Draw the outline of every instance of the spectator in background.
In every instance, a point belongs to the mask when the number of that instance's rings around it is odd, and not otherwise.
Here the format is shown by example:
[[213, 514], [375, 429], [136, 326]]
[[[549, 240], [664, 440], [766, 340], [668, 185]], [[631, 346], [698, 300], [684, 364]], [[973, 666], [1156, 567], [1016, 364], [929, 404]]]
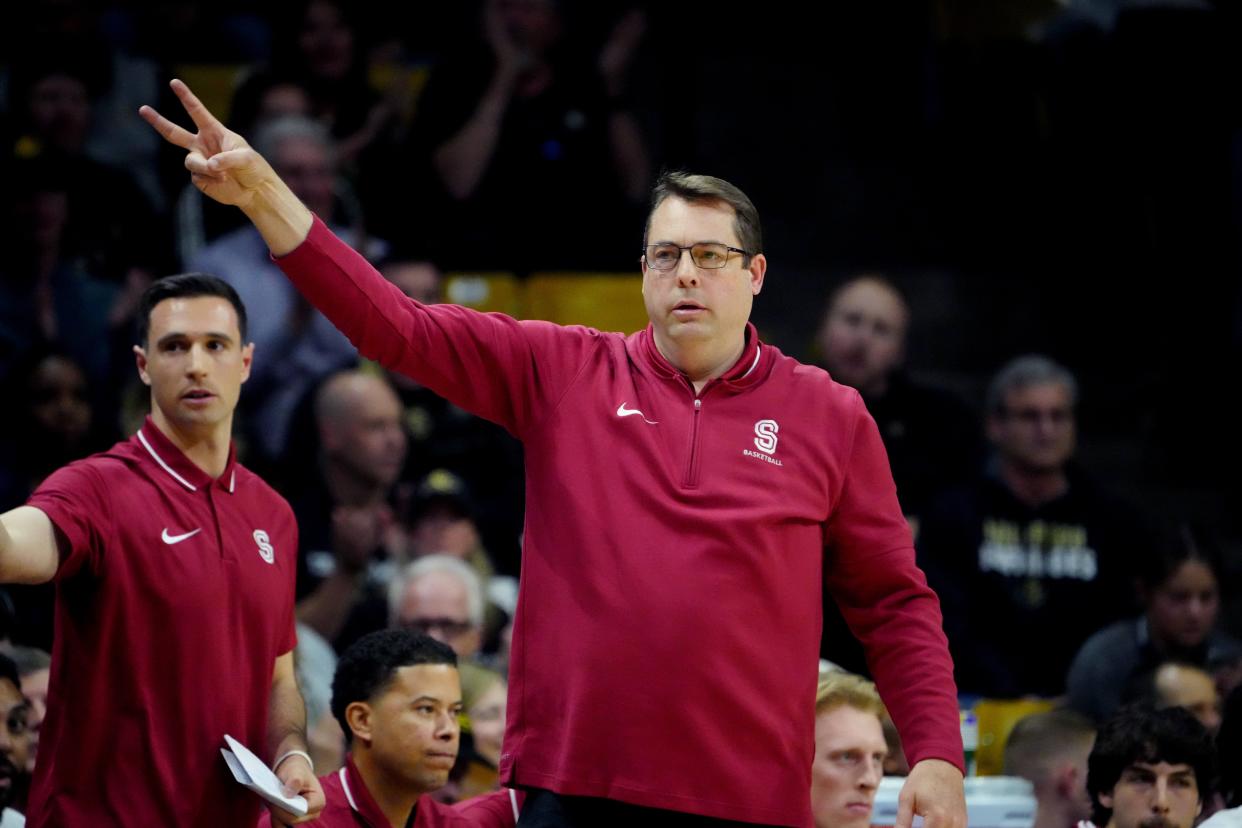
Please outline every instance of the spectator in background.
[[898, 288], [881, 274], [866, 274], [851, 279], [832, 292], [817, 337], [823, 364], [835, 380], [859, 390], [878, 426], [890, 460], [903, 511], [917, 528], [917, 517], [935, 494], [973, 478], [983, 455], [975, 415], [950, 393], [915, 382], [905, 371], [906, 339], [911, 321], [910, 306]]
[[887, 749], [882, 723], [884, 708], [874, 684], [856, 675], [838, 671], [831, 673], [819, 683], [815, 701], [815, 753], [811, 771], [811, 806], [816, 828], [865, 828], [871, 824], [871, 813], [883, 770]]
[[130, 322], [140, 294], [156, 274], [172, 269], [172, 258], [162, 220], [130, 172], [95, 160], [86, 153], [86, 142], [91, 133], [91, 101], [100, 77], [98, 68], [80, 53], [55, 48], [14, 68], [11, 103], [17, 114], [17, 138], [5, 162], [41, 161], [38, 176], [57, 183], [49, 185], [62, 194], [64, 214], [58, 238], [62, 262], [80, 262], [81, 269], [111, 285], [116, 295], [90, 306], [91, 313], [107, 320], [111, 329]]
[[1102, 726], [1088, 760], [1087, 789], [1092, 801], [1094, 826], [1105, 828], [1191, 828], [1211, 793], [1216, 764], [1216, 754], [1210, 735], [1189, 712], [1177, 707], [1153, 712], [1131, 707], [1120, 712]]
[[[444, 31], [431, 22], [449, 11], [418, 4], [409, 10], [336, 0], [295, 0], [289, 4], [288, 19], [294, 24], [278, 28], [269, 73], [295, 80], [309, 94], [309, 117], [326, 127], [338, 146], [338, 161], [343, 178], [362, 204], [396, 204], [392, 187], [393, 171], [409, 164], [410, 153], [405, 144], [413, 102], [422, 84], [407, 84], [405, 67], [396, 62], [386, 63], [375, 43], [411, 35], [410, 26], [436, 45], [432, 49], [444, 48]], [[378, 211], [367, 219], [386, 237], [396, 239], [423, 234], [417, 203], [399, 211]], [[402, 24], [402, 17], [416, 17], [415, 23]]]
[[[0, 414], [7, 443], [0, 445], [0, 511], [18, 507], [53, 470], [109, 446], [115, 437], [110, 428], [98, 422], [94, 411], [100, 404], [90, 397], [87, 379], [77, 362], [65, 351], [57, 346], [39, 345], [24, 356], [4, 385], [4, 399], [12, 401]], [[0, 588], [10, 598], [14, 615], [11, 632], [12, 641], [49, 650], [52, 646], [55, 587], [51, 584], [10, 584]]]
[[[303, 398], [327, 375], [357, 362], [357, 351], [325, 318], [302, 299], [273, 262], [259, 233], [249, 225], [227, 234], [201, 250], [191, 264], [191, 269], [216, 275], [233, 285], [252, 312], [252, 339], [263, 358], [247, 386], [243, 402], [249, 432], [256, 446], [269, 461], [281, 456], [285, 448], [293, 415]], [[272, 160], [272, 164], [306, 206], [332, 225], [335, 208], [336, 157], [333, 141], [321, 125], [306, 119], [291, 117], [270, 121], [253, 137], [256, 149]], [[387, 245], [333, 224], [346, 240], [366, 256], [381, 256]]]
[[1077, 382], [1068, 370], [1044, 356], [1023, 356], [1005, 365], [992, 381], [986, 396], [987, 434], [995, 452], [994, 463], [979, 481], [941, 497], [923, 518], [918, 545], [920, 562], [941, 599], [960, 692], [997, 697], [1015, 697], [1027, 694], [1054, 696], [1063, 692], [1066, 671], [1075, 652], [1092, 632], [1130, 612], [1129, 566], [1145, 540], [1138, 517], [1106, 495], [1071, 465], [1076, 439]]
[[8, 655], [0, 654], [0, 828], [24, 825], [24, 819], [18, 819], [14, 812], [24, 813], [30, 778], [28, 768], [29, 763], [30, 737], [28, 719], [30, 703], [22, 696], [17, 668]]
[[0, 263], [0, 378], [12, 371], [20, 360], [40, 348], [54, 344], [73, 357], [86, 376], [93, 402], [110, 409], [116, 405], [116, 388], [128, 355], [128, 340], [137, 300], [148, 279], [136, 269], [124, 283], [103, 277], [101, 261], [92, 261], [72, 238], [73, 209], [71, 171], [53, 160], [41, 158], [13, 165], [4, 172], [7, 184], [0, 233], [7, 254]]
[[29, 755], [26, 768], [26, 773], [33, 773], [37, 752], [39, 732], [46, 712], [51, 660], [50, 655], [42, 650], [26, 647], [12, 647], [7, 651], [18, 671], [21, 693], [29, 703], [27, 722], [30, 738]]
[[1091, 817], [1092, 804], [1086, 790], [1087, 760], [1095, 740], [1095, 728], [1091, 721], [1070, 710], [1054, 710], [1026, 716], [1015, 724], [1005, 744], [1004, 759], [1004, 774], [1025, 779], [1032, 784], [1037, 804], [1034, 828], [1067, 828]]
[[250, 74], [234, 93], [230, 115], [230, 127], [244, 135], [253, 135], [267, 123], [289, 117], [312, 118], [312, 107], [309, 90], [290, 72], [275, 70], [260, 70]]
[[[462, 499], [466, 516], [472, 518], [483, 548], [487, 549], [487, 560], [472, 561], [486, 579], [493, 566], [513, 576], [518, 572], [520, 553], [519, 541], [524, 519], [524, 479], [521, 443], [499, 426], [463, 410], [400, 372], [386, 371], [376, 363], [367, 363], [370, 371], [383, 372], [402, 400], [404, 423], [411, 445], [402, 479], [418, 483], [437, 479], [447, 486], [457, 486], [445, 477], [429, 478], [436, 470], [446, 470], [460, 478], [461, 489], [469, 488], [471, 497]], [[443, 278], [438, 266], [424, 258], [390, 258], [379, 264], [379, 271], [408, 297], [427, 305], [443, 302]]]
[[481, 692], [475, 694], [466, 700], [466, 712], [470, 722], [476, 751], [479, 757], [487, 761], [494, 767], [498, 767], [503, 748], [503, 739], [506, 717], [507, 683], [500, 673], [489, 673], [491, 681], [485, 683]]
[[[636, 225], [650, 183], [651, 162], [628, 95], [629, 68], [647, 26], [642, 12], [627, 11], [605, 45], [593, 59], [576, 53], [560, 4], [552, 0], [486, 0], [482, 20], [483, 47], [452, 56], [434, 70], [422, 97], [414, 133], [448, 196], [454, 266], [493, 267], [518, 270], [570, 268], [616, 269], [632, 266], [634, 240], [618, 230]], [[593, 181], [591, 202], [582, 203], [583, 181]], [[556, 227], [554, 242], [543, 230]]]
[[390, 616], [392, 626], [428, 635], [452, 647], [461, 660], [473, 659], [480, 652], [484, 615], [484, 590], [477, 573], [457, 557], [442, 554], [424, 556], [406, 566], [392, 582], [390, 589]]
[[1092, 635], [1074, 658], [1067, 677], [1068, 705], [1099, 722], [1111, 716], [1119, 706], [1124, 689], [1139, 674], [1149, 672], [1162, 662], [1172, 660], [1209, 668], [1242, 660], [1242, 643], [1218, 628], [1221, 562], [1215, 547], [1201, 532], [1184, 525], [1160, 534], [1152, 549], [1138, 563], [1138, 592], [1145, 612], [1139, 617], [1116, 622]]
[[[902, 509], [917, 538], [919, 518], [932, 497], [977, 475], [982, 453], [975, 414], [949, 393], [914, 382], [904, 370], [906, 338], [911, 319], [908, 302], [893, 283], [881, 275], [870, 274], [852, 278], [832, 292], [817, 336], [822, 364], [834, 379], [859, 391], [878, 427], [889, 458]], [[823, 652], [848, 669], [863, 672], [866, 668], [861, 649], [851, 634], [835, 603], [825, 594]]]
[[[142, 134], [143, 124], [132, 116], [140, 103], [160, 93], [162, 74], [152, 60], [134, 55], [118, 32], [118, 7], [82, 0], [60, 0], [50, 3], [30, 3], [15, 8], [6, 23], [11, 37], [4, 44], [10, 82], [21, 86], [33, 67], [56, 63], [84, 82], [88, 107], [84, 112], [77, 90], [64, 86], [41, 90], [42, 94], [54, 93], [40, 102], [44, 115], [56, 120], [54, 132], [63, 138], [72, 137], [94, 161], [124, 172], [138, 184], [148, 202], [158, 211], [163, 208], [163, 194], [159, 185], [156, 159], [161, 147], [149, 134]], [[29, 141], [39, 133], [19, 130], [17, 149], [19, 154], [33, 148]], [[9, 93], [9, 114], [20, 114], [20, 106]]]
[[294, 3], [290, 18], [295, 25], [278, 28], [271, 69], [274, 74], [293, 79], [309, 93], [310, 116], [329, 131], [338, 147], [338, 160], [343, 168], [351, 171], [374, 143], [384, 137], [398, 115], [394, 100], [378, 93], [370, 84], [365, 50], [351, 4], [340, 0], [302, 0]]
[[493, 569], [474, 519], [476, 508], [463, 480], [453, 473], [443, 469], [435, 469], [420, 481], [408, 515], [410, 549], [412, 557], [436, 554], [448, 554], [469, 564], [484, 582], [492, 577]]
[[20, 504], [46, 476], [59, 467], [111, 444], [111, 429], [96, 416], [86, 375], [79, 364], [63, 348], [53, 345], [41, 345], [28, 352], [13, 369], [5, 384], [4, 398], [10, 402], [0, 416], [5, 422], [6, 445], [0, 445], [0, 508], [8, 509]]
[[[478, 520], [481, 511], [463, 480], [456, 475], [443, 469], [435, 469], [419, 483], [407, 516], [409, 551], [411, 557], [445, 554], [463, 561], [475, 572], [485, 592], [483, 631], [483, 649], [491, 656], [500, 646], [499, 636], [516, 609], [517, 577], [497, 574], [489, 550], [484, 548]], [[496, 466], [503, 468], [499, 459]]]
[[479, 667], [468, 662], [458, 662], [461, 675], [464, 710], [458, 759], [449, 777], [449, 782], [434, 795], [441, 802], [463, 802], [501, 789], [498, 770], [505, 723], [507, 683], [501, 674], [492, 669]]
[[385, 587], [392, 567], [405, 558], [404, 539], [394, 517], [395, 485], [404, 463], [407, 442], [400, 420], [400, 403], [385, 379], [355, 370], [332, 375], [318, 390], [314, 401], [319, 440], [319, 468], [306, 476], [291, 499], [299, 519], [300, 537], [298, 618], [334, 644], [338, 652], [363, 634], [386, 626]]
[[1221, 702], [1213, 679], [1206, 671], [1197, 666], [1174, 663], [1165, 663], [1154, 672], [1152, 685], [1154, 689], [1157, 708], [1180, 707], [1189, 710], [1214, 737], [1221, 724]]
[[1187, 710], [1195, 716], [1210, 734], [1215, 734], [1221, 723], [1220, 700], [1211, 676], [1205, 670], [1193, 665], [1167, 661], [1146, 672], [1133, 677], [1123, 692], [1123, 702], [1127, 704], [1138, 703], [1157, 709], [1179, 707]]

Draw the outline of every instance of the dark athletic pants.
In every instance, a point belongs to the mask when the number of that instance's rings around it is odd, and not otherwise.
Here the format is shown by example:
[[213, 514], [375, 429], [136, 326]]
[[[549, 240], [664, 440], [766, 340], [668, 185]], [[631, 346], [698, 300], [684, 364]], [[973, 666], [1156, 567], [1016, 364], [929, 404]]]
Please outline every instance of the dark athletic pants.
[[563, 796], [546, 790], [528, 789], [517, 828], [608, 828], [612, 826], [634, 826], [638, 828], [763, 828], [754, 823], [733, 821], [671, 811], [637, 806], [611, 800], [583, 797]]

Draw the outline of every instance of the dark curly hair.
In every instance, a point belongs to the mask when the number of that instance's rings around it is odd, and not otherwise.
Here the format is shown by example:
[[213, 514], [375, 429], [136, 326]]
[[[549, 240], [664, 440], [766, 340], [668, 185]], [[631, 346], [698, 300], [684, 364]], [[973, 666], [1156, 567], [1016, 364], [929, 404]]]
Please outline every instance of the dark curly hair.
[[345, 710], [351, 703], [370, 701], [383, 692], [401, 667], [424, 664], [457, 666], [457, 656], [449, 646], [428, 636], [403, 629], [385, 629], [362, 636], [346, 650], [338, 662], [332, 685], [331, 712], [340, 725], [348, 741], [352, 741], [352, 733], [345, 715]]
[[1102, 726], [1088, 760], [1087, 790], [1092, 800], [1094, 824], [1104, 826], [1111, 819], [1112, 809], [1101, 804], [1099, 795], [1111, 793], [1127, 768], [1137, 763], [1187, 764], [1194, 770], [1200, 801], [1209, 797], [1215, 780], [1216, 766], [1216, 752], [1211, 735], [1189, 711], [1178, 707], [1155, 710], [1148, 706], [1131, 706], [1124, 708]]

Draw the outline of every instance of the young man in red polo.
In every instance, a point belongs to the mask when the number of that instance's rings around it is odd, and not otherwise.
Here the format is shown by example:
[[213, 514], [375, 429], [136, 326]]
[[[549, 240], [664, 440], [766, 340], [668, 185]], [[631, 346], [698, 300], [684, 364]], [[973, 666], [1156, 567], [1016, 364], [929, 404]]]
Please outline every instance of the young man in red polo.
[[52, 671], [28, 815], [28, 826], [250, 825], [259, 817], [260, 800], [233, 780], [219, 752], [226, 733], [268, 756], [287, 789], [306, 796], [310, 811], [301, 819], [277, 809], [272, 812], [278, 826], [313, 819], [324, 800], [306, 753], [304, 705], [293, 673], [296, 525], [285, 499], [237, 462], [231, 439], [233, 413], [253, 359], [253, 346], [245, 343], [246, 313], [233, 288], [213, 277], [190, 273], [157, 281], [145, 293], [139, 311], [139, 343], [134, 349], [139, 376], [150, 387], [151, 414], [132, 439], [52, 473], [23, 506], [0, 515], [0, 582], [40, 583], [55, 579], [57, 592]]
[[[450, 806], [434, 801], [428, 794], [444, 786], [458, 754], [462, 702], [456, 655], [450, 647], [430, 637], [399, 628], [372, 632], [352, 644], [340, 658], [334, 677], [331, 707], [351, 746], [344, 768], [320, 778], [327, 802], [319, 818], [306, 828], [514, 828], [520, 797], [514, 790], [503, 790]], [[265, 816], [259, 828], [270, 825]]]

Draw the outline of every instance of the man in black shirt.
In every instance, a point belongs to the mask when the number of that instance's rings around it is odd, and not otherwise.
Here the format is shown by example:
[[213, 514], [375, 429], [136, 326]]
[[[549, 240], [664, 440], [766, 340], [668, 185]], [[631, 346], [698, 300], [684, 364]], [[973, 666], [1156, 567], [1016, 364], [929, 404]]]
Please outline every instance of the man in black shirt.
[[987, 436], [995, 451], [989, 470], [977, 480], [940, 498], [924, 517], [918, 541], [920, 562], [942, 600], [946, 629], [954, 655], [958, 688], [962, 693], [1006, 697], [1032, 694], [1055, 696], [1063, 691], [1065, 673], [1077, 648], [1096, 629], [1130, 612], [1129, 565], [1143, 539], [1137, 518], [1071, 466], [1076, 440], [1077, 383], [1069, 371], [1044, 356], [1023, 356], [1007, 364], [993, 380], [987, 395]]

